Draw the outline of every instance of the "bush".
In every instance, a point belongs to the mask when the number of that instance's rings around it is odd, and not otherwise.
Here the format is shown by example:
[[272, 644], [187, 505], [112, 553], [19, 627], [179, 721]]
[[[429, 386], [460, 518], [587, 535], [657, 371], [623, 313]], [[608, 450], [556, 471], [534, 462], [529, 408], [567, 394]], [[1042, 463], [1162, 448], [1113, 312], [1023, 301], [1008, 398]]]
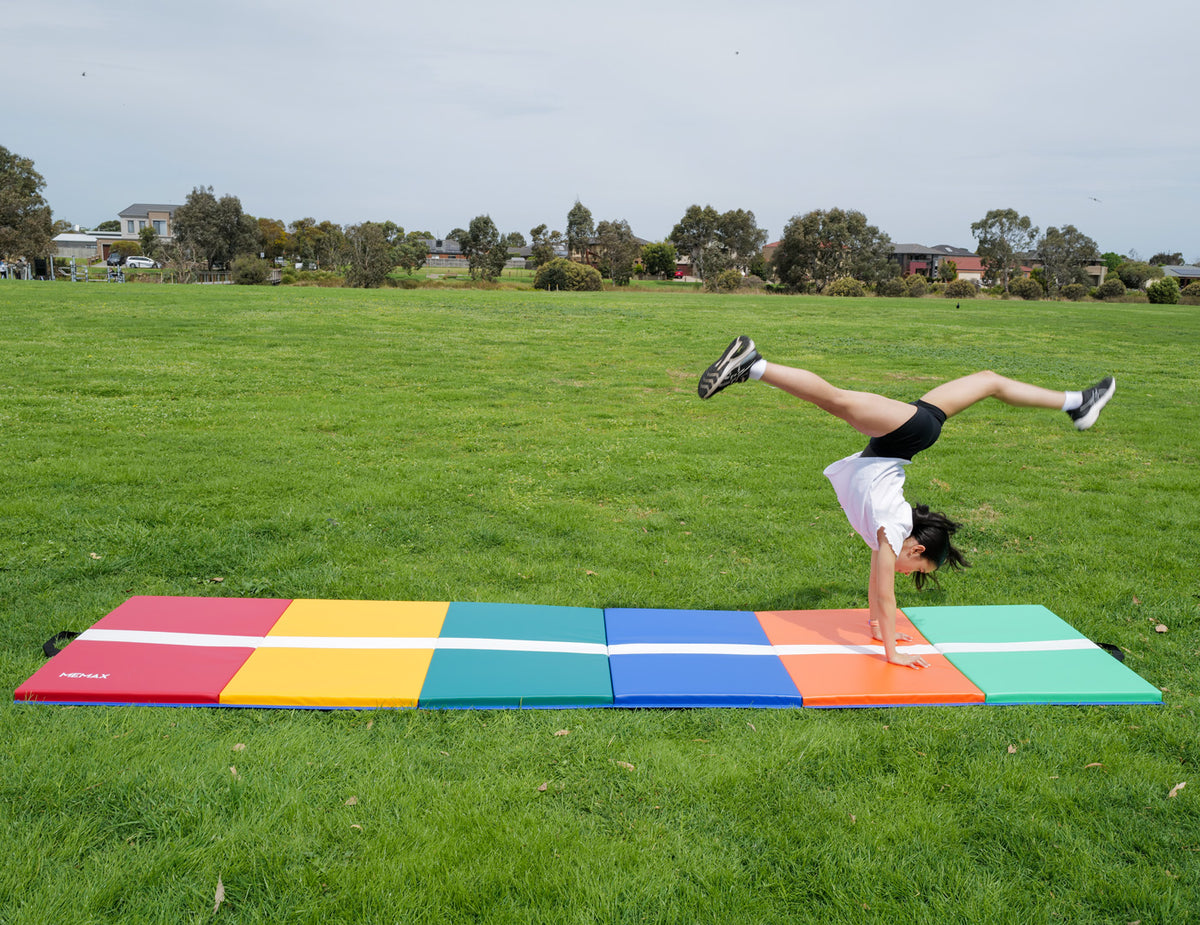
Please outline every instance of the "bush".
[[728, 269], [716, 274], [705, 278], [704, 289], [710, 292], [731, 292], [736, 291], [740, 288], [743, 278], [739, 270], [733, 269]]
[[563, 258], [555, 258], [542, 265], [535, 276], [534, 288], [555, 291], [600, 291], [602, 287], [600, 273], [595, 268]]
[[1126, 286], [1117, 275], [1111, 274], [1096, 290], [1096, 297], [1102, 299], [1112, 299], [1119, 298], [1125, 295], [1126, 291]]
[[904, 280], [905, 292], [908, 297], [921, 297], [925, 295], [928, 289], [928, 280], [922, 275], [914, 274], [908, 277]]
[[244, 255], [235, 259], [232, 263], [230, 269], [233, 282], [238, 285], [263, 285], [268, 281], [270, 274], [270, 268], [267, 262], [256, 257], [248, 255]]
[[1025, 300], [1033, 300], [1040, 299], [1045, 295], [1045, 291], [1040, 283], [1036, 280], [1031, 278], [1020, 277], [1009, 282], [1009, 292], [1013, 295]]
[[876, 285], [876, 295], [883, 297], [903, 297], [906, 293], [905, 284], [901, 278], [897, 277], [891, 277], [880, 281]]
[[823, 291], [823, 295], [838, 297], [862, 297], [866, 295], [866, 289], [863, 283], [851, 277], [842, 277], [828, 284]]
[[763, 289], [766, 284], [764, 279], [754, 273], [741, 278], [740, 289], [745, 290], [758, 291]]
[[1079, 301], [1088, 297], [1089, 293], [1089, 287], [1080, 283], [1072, 283], [1062, 288], [1061, 293], [1062, 297], [1071, 301]]
[[1166, 277], [1154, 280], [1147, 288], [1147, 297], [1150, 303], [1157, 304], [1178, 304], [1180, 297], [1180, 289], [1177, 279], [1173, 277]]
[[957, 279], [946, 284], [943, 290], [943, 297], [957, 299], [974, 298], [976, 294], [976, 288], [971, 281], [964, 279]]
[[1200, 299], [1200, 281], [1194, 281], [1183, 288], [1180, 294], [1182, 298], [1193, 299]]

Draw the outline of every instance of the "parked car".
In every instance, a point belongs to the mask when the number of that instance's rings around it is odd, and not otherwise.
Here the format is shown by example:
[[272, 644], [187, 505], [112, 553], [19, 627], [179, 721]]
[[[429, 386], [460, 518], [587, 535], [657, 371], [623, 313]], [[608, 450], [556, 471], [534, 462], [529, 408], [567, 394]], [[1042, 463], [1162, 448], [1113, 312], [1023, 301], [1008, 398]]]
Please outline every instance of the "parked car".
[[106, 261], [107, 266], [114, 267], [120, 266], [122, 264], [123, 258], [121, 253], [116, 251], [112, 251]]
[[157, 268], [158, 264], [150, 257], [134, 255], [127, 258], [125, 262], [126, 266], [132, 268]]

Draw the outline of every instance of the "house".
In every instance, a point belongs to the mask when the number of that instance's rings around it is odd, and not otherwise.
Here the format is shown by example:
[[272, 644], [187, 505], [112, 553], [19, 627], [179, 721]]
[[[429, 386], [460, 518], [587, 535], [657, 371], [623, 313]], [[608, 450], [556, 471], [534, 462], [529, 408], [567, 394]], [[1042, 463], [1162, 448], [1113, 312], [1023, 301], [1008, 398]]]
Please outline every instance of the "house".
[[953, 262], [957, 270], [957, 278], [981, 283], [983, 276], [983, 267], [980, 259], [968, 249], [945, 244], [929, 247], [919, 244], [907, 243], [894, 245], [892, 259], [899, 264], [902, 277], [917, 274], [925, 276], [932, 280], [938, 280], [941, 266], [949, 261]]
[[1200, 281], [1200, 266], [1190, 265], [1179, 265], [1169, 266], [1165, 265], [1161, 267], [1165, 277], [1172, 277], [1176, 278], [1181, 288], [1193, 282]]
[[106, 260], [110, 254], [112, 243], [121, 239], [120, 233], [95, 231], [84, 232], [77, 225], [73, 231], [60, 234], [53, 239], [56, 249], [53, 258], [60, 261], [79, 260]]
[[56, 249], [54, 256], [56, 260], [69, 260], [73, 259], [88, 261], [96, 259], [101, 256], [98, 245], [97, 235], [93, 233], [71, 232], [59, 234], [52, 239]]
[[166, 241], [172, 240], [174, 234], [172, 224], [175, 212], [180, 206], [169, 204], [156, 204], [134, 203], [119, 213], [122, 238], [130, 240], [137, 239], [142, 231], [148, 227], [153, 227], [159, 239]]

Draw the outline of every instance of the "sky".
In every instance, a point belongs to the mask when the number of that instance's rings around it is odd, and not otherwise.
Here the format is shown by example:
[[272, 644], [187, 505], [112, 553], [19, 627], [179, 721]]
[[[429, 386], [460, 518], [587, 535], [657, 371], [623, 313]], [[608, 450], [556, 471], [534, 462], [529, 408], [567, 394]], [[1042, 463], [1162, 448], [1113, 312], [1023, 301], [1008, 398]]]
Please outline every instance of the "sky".
[[1163, 250], [1200, 262], [1200, 120], [1195, 118], [1200, 59], [1194, 52], [1200, 9], [1195, 0], [1014, 0], [1001, 4], [804, 0], [545, 2], [362, 0], [208, 0], [202, 3], [57, 0], [53, 5], [2, 0], [0, 146], [34, 161], [55, 216], [90, 229], [133, 203], [182, 203], [197, 185], [237, 197], [248, 214], [290, 221], [309, 216], [342, 224], [385, 220], [440, 236], [484, 213], [506, 234], [540, 225], [565, 231], [567, 212], [578, 199], [598, 221], [623, 219], [645, 240], [664, 240], [691, 204], [752, 211], [774, 241], [792, 217], [817, 209], [857, 209], [897, 243], [975, 247], [970, 226], [993, 209], [1015, 209], [1041, 229], [1073, 225], [1105, 250], [1147, 258]]

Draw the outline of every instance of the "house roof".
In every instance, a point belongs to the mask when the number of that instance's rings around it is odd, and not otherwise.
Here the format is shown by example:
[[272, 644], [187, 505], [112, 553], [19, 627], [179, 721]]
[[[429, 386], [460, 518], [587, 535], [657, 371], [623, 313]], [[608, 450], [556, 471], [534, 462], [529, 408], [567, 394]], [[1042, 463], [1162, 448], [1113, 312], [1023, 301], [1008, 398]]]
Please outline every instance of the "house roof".
[[147, 216], [151, 212], [166, 212], [171, 215], [181, 206], [170, 204], [155, 204], [135, 203], [118, 213], [121, 218], [130, 217]]
[[893, 250], [893, 254], [900, 254], [926, 256], [932, 256], [938, 254], [938, 252], [921, 244], [913, 243], [904, 243], [894, 245]]
[[965, 248], [942, 244], [931, 247], [915, 243], [894, 244], [893, 253], [897, 255], [924, 256], [953, 257], [955, 258], [973, 256], [973, 252]]
[[1190, 265], [1176, 265], [1172, 266], [1162, 266], [1164, 275], [1178, 278], [1193, 279], [1200, 279], [1200, 266]]

